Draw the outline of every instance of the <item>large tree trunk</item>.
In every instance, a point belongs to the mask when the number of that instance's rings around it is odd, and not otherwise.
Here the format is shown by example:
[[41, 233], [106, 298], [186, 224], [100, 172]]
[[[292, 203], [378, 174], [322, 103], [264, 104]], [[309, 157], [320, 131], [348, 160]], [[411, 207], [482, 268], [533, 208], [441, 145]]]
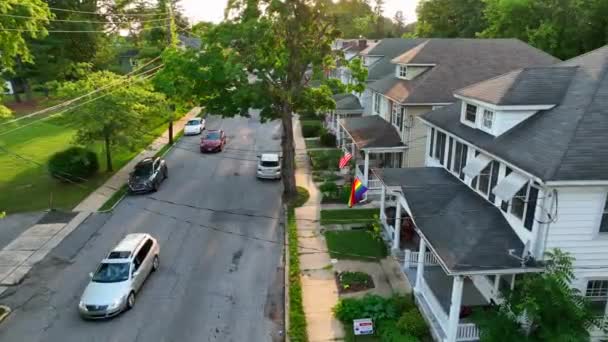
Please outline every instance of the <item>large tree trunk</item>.
[[284, 188], [284, 198], [286, 202], [288, 202], [295, 198], [297, 194], [295, 175], [295, 157], [294, 140], [292, 120], [292, 110], [290, 105], [286, 103], [283, 106], [283, 112], [281, 118], [283, 130], [281, 146], [282, 146], [283, 157], [282, 164], [282, 176]]
[[107, 171], [111, 172], [112, 170], [113, 172], [112, 160], [111, 155], [110, 142], [109, 135], [106, 134], [104, 139], [105, 141], [106, 162], [107, 166]]

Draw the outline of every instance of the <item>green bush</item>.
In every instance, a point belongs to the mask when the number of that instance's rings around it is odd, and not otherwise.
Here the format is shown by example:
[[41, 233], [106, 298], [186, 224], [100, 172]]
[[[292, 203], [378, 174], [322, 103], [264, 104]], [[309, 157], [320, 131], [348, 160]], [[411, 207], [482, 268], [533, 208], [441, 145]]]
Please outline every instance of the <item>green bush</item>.
[[82, 147], [71, 147], [67, 149], [56, 153], [51, 156], [48, 163], [48, 169], [51, 175], [61, 181], [68, 182], [81, 182], [94, 175], [99, 169], [99, 162], [95, 153]]
[[333, 134], [325, 131], [321, 133], [320, 138], [320, 143], [322, 146], [329, 147], [336, 147], [336, 136]]
[[336, 148], [331, 150], [309, 151], [308, 153], [311, 159], [313, 170], [317, 170], [334, 171], [338, 170], [338, 166], [339, 160], [342, 156], [342, 152]]
[[297, 196], [294, 201], [293, 203], [293, 207], [300, 207], [305, 204], [308, 200], [310, 196], [310, 195], [307, 189], [303, 187], [297, 186], [296, 188], [297, 192]]
[[414, 307], [405, 312], [402, 316], [397, 322], [397, 326], [400, 331], [407, 334], [418, 337], [422, 337], [428, 334], [428, 328], [424, 319], [418, 309]]
[[336, 194], [338, 190], [338, 187], [336, 183], [335, 182], [327, 181], [320, 185], [319, 190], [325, 195], [331, 195], [329, 196]]
[[369, 294], [361, 298], [347, 298], [341, 299], [333, 309], [334, 314], [336, 318], [346, 324], [352, 323], [353, 319], [364, 318], [370, 318], [374, 321], [385, 320], [397, 320], [400, 316], [402, 312], [398, 310], [401, 308], [400, 301], [401, 296], [395, 296], [387, 298]]
[[322, 127], [322, 122], [317, 120], [308, 120], [306, 121], [301, 121], [302, 130], [302, 134], [304, 138], [316, 137], [320, 136], [321, 131]]
[[399, 329], [396, 325], [397, 322], [393, 320], [381, 320], [375, 324], [375, 328], [379, 337], [382, 342], [417, 342], [420, 340], [411, 334], [405, 333]]

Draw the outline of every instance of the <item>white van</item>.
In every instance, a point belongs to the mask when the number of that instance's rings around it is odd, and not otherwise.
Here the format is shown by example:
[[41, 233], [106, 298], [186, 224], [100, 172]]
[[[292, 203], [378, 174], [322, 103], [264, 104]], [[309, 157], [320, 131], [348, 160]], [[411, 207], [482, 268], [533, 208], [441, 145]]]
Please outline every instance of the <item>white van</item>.
[[257, 173], [257, 178], [270, 179], [281, 179], [281, 158], [279, 154], [273, 153], [265, 153], [258, 156]]

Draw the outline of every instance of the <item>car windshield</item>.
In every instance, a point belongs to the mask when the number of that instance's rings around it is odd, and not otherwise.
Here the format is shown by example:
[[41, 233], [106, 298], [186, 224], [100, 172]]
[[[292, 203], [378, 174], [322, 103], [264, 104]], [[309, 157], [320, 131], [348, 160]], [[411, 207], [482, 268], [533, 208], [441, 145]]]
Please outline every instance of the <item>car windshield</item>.
[[134, 174], [136, 176], [147, 176], [151, 174], [152, 172], [152, 167], [153, 169], [152, 163], [146, 163], [144, 164], [140, 164], [135, 167]]
[[266, 167], [275, 167], [279, 166], [279, 163], [276, 161], [261, 161], [261, 166]]
[[220, 133], [218, 132], [211, 132], [207, 133], [204, 139], [209, 140], [219, 140], [220, 138]]
[[200, 123], [200, 121], [198, 120], [191, 120], [187, 122], [186, 125], [191, 126], [199, 125]]
[[97, 270], [92, 279], [93, 282], [104, 283], [109, 283], [122, 282], [128, 280], [129, 276], [129, 263], [102, 263]]

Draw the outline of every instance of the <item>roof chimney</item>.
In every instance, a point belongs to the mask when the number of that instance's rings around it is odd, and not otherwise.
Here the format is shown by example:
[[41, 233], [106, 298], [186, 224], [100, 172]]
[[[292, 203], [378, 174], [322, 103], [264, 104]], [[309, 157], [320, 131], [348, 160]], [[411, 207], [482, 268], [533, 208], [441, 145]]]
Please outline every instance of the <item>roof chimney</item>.
[[359, 48], [362, 50], [366, 48], [367, 46], [367, 40], [365, 39], [360, 39], [358, 42]]

